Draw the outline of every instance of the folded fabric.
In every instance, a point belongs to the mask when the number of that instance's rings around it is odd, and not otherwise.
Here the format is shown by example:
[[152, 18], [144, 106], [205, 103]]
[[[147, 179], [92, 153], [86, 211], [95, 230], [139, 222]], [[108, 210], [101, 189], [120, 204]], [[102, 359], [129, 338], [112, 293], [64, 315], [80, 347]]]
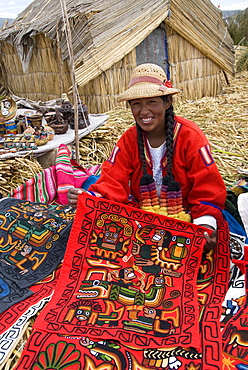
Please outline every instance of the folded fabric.
[[71, 153], [67, 146], [63, 144], [61, 144], [58, 149], [55, 162], [55, 165], [48, 168], [37, 174], [26, 182], [15, 189], [9, 194], [10, 197], [35, 202], [50, 204], [54, 202], [61, 204], [68, 204], [67, 195], [69, 188], [74, 187], [82, 187], [83, 183], [92, 175], [98, 175], [100, 171], [100, 165], [92, 166], [88, 168], [84, 168], [78, 164], [75, 160], [71, 159]]

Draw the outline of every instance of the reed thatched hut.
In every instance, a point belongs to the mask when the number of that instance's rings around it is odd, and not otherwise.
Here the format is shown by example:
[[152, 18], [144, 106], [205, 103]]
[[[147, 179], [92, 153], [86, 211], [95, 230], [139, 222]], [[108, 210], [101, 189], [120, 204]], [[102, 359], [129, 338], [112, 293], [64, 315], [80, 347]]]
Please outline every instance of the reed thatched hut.
[[[206, 96], [213, 96], [221, 92], [221, 83], [223, 70], [226, 75], [234, 73], [234, 54], [232, 40], [223, 22], [221, 11], [214, 6], [210, 0], [83, 0], [67, 0], [67, 12], [70, 23], [77, 85], [81, 99], [87, 104], [91, 113], [101, 113], [112, 109], [116, 104], [116, 95], [125, 89], [129, 80], [131, 70], [138, 64], [146, 62], [153, 62], [162, 66], [175, 87], [182, 89], [182, 98], [192, 100]], [[60, 97], [62, 92], [70, 93], [71, 80], [66, 31], [60, 0], [35, 0], [18, 16], [12, 24], [0, 32], [0, 86], [12, 93], [23, 98], [45, 101]]]

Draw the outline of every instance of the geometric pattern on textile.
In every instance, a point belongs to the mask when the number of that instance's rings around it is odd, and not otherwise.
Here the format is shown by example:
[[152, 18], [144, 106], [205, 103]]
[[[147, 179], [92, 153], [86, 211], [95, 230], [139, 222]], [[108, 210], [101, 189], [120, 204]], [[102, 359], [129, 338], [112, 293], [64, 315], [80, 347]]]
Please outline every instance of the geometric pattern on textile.
[[223, 332], [223, 358], [222, 369], [227, 370], [231, 369], [246, 370], [248, 369], [248, 246], [244, 246], [244, 260], [233, 260], [236, 266], [238, 266], [241, 272], [245, 277], [245, 294], [241, 297], [239, 297], [238, 304], [238, 309], [231, 319], [228, 322]]
[[83, 194], [79, 198], [79, 202], [56, 290], [51, 300], [38, 317], [35, 323], [33, 332], [24, 350], [16, 370], [73, 369], [143, 370], [150, 369], [211, 370], [221, 369], [221, 335], [219, 322], [221, 311], [221, 304], [226, 292], [229, 268], [228, 237], [228, 230], [225, 221], [218, 236], [219, 242], [215, 252], [202, 253], [205, 242], [204, 235], [204, 228], [191, 224]]
[[56, 286], [59, 274], [60, 268], [59, 268], [50, 275], [30, 288], [30, 292], [32, 292], [32, 296], [25, 299], [22, 296], [22, 301], [13, 305], [7, 310], [0, 314], [0, 365], [7, 361], [13, 350], [21, 338], [24, 330], [29, 319], [42, 309], [43, 307], [50, 299]]
[[44, 280], [31, 287], [30, 290], [33, 293], [31, 297], [24, 299], [22, 297], [22, 302], [16, 304], [11, 307], [0, 315], [0, 364], [2, 364], [8, 360], [8, 358], [12, 353], [12, 351], [20, 340], [25, 329], [28, 321], [31, 317], [37, 314], [51, 298], [53, 292], [56, 285], [59, 274], [60, 269], [59, 268], [56, 270]]
[[222, 305], [222, 309], [221, 326], [224, 328], [227, 324], [239, 310], [244, 301], [245, 291], [245, 276], [240, 270], [237, 264], [232, 261], [239, 260], [243, 260], [244, 256], [244, 252], [246, 237], [241, 235], [230, 232], [230, 245], [231, 261], [229, 282], [228, 289], [224, 300]]
[[12, 191], [8, 196], [19, 199], [26, 200], [33, 202], [50, 204], [54, 203], [61, 204], [67, 204], [67, 193], [70, 187], [75, 187], [81, 188], [83, 184], [91, 175], [97, 175], [100, 171], [100, 165], [97, 165], [86, 168], [81, 167], [76, 161], [71, 159], [71, 153], [67, 146], [63, 144], [61, 144], [58, 149], [55, 162], [55, 165], [45, 169]]
[[32, 306], [28, 308], [28, 310], [21, 316], [19, 318], [16, 323], [15, 323], [6, 331], [0, 335], [0, 363], [1, 365], [8, 360], [8, 359], [17, 345], [26, 329], [26, 325], [31, 317], [37, 314], [44, 306], [50, 299], [52, 297], [47, 297], [42, 299]]
[[17, 284], [20, 288], [29, 287], [41, 280], [55, 270], [63, 258], [75, 212], [70, 206], [60, 205], [49, 205], [10, 198], [6, 198], [1, 201], [0, 218], [0, 237], [1, 241], [0, 252], [0, 267], [2, 274]]
[[59, 282], [48, 312], [43, 314], [42, 330], [46, 324], [47, 330], [65, 334], [86, 334], [92, 338], [116, 339], [138, 348], [154, 348], [179, 345], [199, 347], [199, 322], [198, 317], [196, 281], [204, 243], [204, 229], [198, 226], [153, 214], [97, 198], [83, 195], [80, 199], [67, 248]]
[[14, 304], [19, 302], [33, 294], [33, 293], [30, 289], [26, 288], [22, 288], [20, 289], [18, 285], [0, 272], [0, 314], [9, 308]]

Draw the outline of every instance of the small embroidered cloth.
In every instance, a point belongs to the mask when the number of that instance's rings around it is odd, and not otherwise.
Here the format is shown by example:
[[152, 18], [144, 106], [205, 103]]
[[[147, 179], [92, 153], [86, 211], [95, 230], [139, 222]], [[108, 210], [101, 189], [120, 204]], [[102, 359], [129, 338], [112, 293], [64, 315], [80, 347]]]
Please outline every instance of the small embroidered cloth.
[[0, 253], [0, 267], [2, 274], [17, 284], [20, 288], [29, 287], [37, 282], [41, 280], [55, 270], [63, 258], [72, 224], [76, 211], [69, 206], [59, 205], [49, 205], [10, 198], [4, 198], [0, 203], [0, 236], [1, 240]]

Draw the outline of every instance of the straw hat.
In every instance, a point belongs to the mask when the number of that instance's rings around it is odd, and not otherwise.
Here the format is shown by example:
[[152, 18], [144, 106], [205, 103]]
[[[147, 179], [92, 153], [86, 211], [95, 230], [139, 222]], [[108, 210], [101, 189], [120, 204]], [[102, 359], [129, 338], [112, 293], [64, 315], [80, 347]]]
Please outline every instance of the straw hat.
[[128, 89], [118, 95], [117, 100], [118, 102], [131, 100], [134, 99], [151, 97], [167, 95], [172, 95], [176, 94], [180, 92], [180, 90], [173, 88], [170, 82], [166, 80], [166, 76], [164, 70], [160, 66], [153, 64], [149, 63], [145, 63], [138, 66], [134, 69], [131, 78]]

